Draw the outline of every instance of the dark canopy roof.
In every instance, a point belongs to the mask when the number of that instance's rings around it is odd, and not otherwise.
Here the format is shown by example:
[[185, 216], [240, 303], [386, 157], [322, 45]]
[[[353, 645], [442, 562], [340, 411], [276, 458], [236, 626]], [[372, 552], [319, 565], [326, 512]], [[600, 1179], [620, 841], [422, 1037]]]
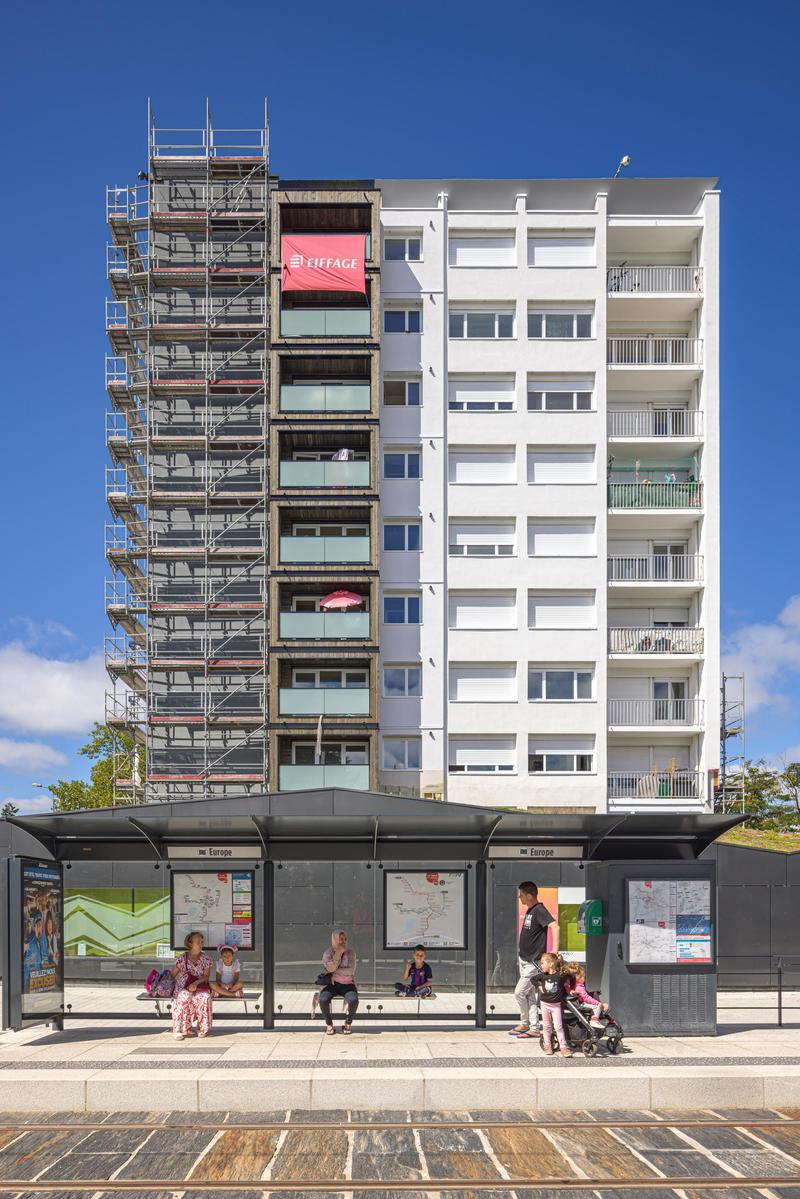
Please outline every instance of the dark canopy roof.
[[289, 860], [334, 860], [407, 859], [430, 856], [476, 859], [503, 845], [580, 846], [584, 860], [694, 859], [724, 832], [741, 822], [743, 817], [670, 813], [602, 814], [550, 813], [486, 808], [403, 797], [377, 792], [326, 789], [230, 798], [129, 806], [10, 818], [8, 823], [32, 836], [50, 855], [62, 860], [145, 860], [165, 856], [168, 845], [253, 845], [253, 856]]

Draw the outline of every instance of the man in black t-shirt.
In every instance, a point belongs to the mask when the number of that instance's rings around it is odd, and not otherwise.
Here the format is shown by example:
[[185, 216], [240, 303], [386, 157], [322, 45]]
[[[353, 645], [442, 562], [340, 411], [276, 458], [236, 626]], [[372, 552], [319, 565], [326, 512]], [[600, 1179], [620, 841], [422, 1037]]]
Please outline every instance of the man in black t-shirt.
[[551, 950], [556, 953], [559, 947], [560, 929], [558, 923], [544, 905], [538, 901], [538, 889], [535, 883], [526, 881], [519, 884], [519, 900], [527, 909], [520, 929], [518, 953], [520, 978], [515, 990], [515, 996], [520, 1010], [520, 1023], [511, 1030], [512, 1035], [524, 1037], [538, 1037], [540, 1022], [539, 999], [534, 980], [541, 973], [538, 963], [542, 954], [547, 951], [548, 926], [552, 925], [551, 938]]

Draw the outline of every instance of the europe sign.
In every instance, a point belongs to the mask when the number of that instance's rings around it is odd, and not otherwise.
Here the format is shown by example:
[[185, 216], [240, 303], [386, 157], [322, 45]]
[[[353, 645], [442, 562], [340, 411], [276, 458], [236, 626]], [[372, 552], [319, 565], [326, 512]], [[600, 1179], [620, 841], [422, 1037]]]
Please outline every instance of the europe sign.
[[330, 291], [365, 292], [365, 234], [329, 235], [292, 235], [281, 236], [282, 291]]

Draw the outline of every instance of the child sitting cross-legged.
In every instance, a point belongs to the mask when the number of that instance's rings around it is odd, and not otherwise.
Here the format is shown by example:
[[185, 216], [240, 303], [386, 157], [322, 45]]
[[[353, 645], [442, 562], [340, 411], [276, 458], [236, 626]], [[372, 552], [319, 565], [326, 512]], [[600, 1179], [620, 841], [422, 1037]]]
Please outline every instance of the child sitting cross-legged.
[[223, 944], [218, 947], [219, 956], [215, 968], [215, 980], [210, 983], [213, 994], [225, 998], [242, 998], [244, 993], [240, 983], [241, 966], [235, 955], [236, 951], [235, 947], [227, 944]]
[[432, 969], [425, 959], [426, 951], [424, 946], [420, 944], [413, 948], [413, 960], [407, 961], [403, 980], [395, 984], [396, 994], [413, 997], [422, 997], [429, 996], [432, 992]]

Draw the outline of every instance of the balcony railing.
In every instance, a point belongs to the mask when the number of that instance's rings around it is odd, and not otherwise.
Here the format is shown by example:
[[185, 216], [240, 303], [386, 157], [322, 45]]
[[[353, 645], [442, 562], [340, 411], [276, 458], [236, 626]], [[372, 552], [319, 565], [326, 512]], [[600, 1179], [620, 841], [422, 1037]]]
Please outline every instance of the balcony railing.
[[288, 337], [350, 336], [367, 337], [371, 334], [371, 311], [367, 309], [346, 309], [342, 308], [322, 309], [304, 309], [282, 309], [280, 319], [281, 336]]
[[703, 493], [703, 484], [696, 482], [658, 482], [642, 481], [640, 482], [609, 482], [608, 487], [608, 507], [614, 509], [681, 509], [702, 507]]
[[612, 771], [608, 773], [608, 798], [618, 800], [681, 800], [704, 801], [704, 782], [702, 773], [688, 770], [664, 771], [633, 771]]
[[370, 465], [368, 461], [287, 461], [280, 461], [279, 484], [281, 488], [313, 488], [334, 487], [367, 488], [370, 483]]
[[647, 336], [637, 337], [610, 336], [607, 340], [607, 364], [613, 366], [681, 366], [702, 364], [703, 339], [678, 336], [666, 337]]
[[293, 563], [324, 564], [345, 563], [368, 564], [370, 560], [370, 538], [363, 536], [316, 536], [312, 537], [292, 536], [281, 536], [279, 550], [281, 563]]
[[328, 715], [337, 716], [341, 715], [366, 716], [370, 710], [370, 687], [308, 688], [289, 687], [279, 689], [279, 715]]
[[680, 554], [657, 554], [653, 555], [612, 556], [607, 559], [609, 582], [702, 582], [704, 561], [702, 555]]
[[279, 633], [281, 638], [290, 639], [330, 639], [334, 640], [357, 639], [369, 638], [370, 624], [368, 612], [338, 612], [324, 613], [280, 612], [279, 617]]
[[701, 294], [703, 285], [703, 272], [702, 267], [669, 265], [643, 265], [637, 266], [620, 265], [607, 268], [607, 289], [610, 294]]
[[694, 627], [660, 628], [644, 627], [608, 628], [609, 652], [613, 654], [702, 654], [704, 650], [704, 629]]
[[152, 715], [160, 717], [203, 717], [207, 716], [250, 717], [263, 717], [265, 708], [263, 688], [256, 690], [243, 690], [199, 692], [188, 692], [172, 691], [164, 695], [155, 694], [150, 696], [150, 711]]
[[647, 727], [657, 725], [664, 725], [697, 727], [702, 723], [703, 701], [698, 699], [622, 699], [610, 698], [608, 702], [608, 720], [610, 725], [622, 727]]
[[280, 412], [343, 412], [370, 411], [370, 387], [368, 383], [361, 384], [320, 384], [316, 385], [294, 384], [280, 385]]
[[369, 790], [369, 765], [280, 765], [279, 770], [279, 790], [311, 790], [329, 787], [335, 787], [359, 790]]
[[608, 437], [629, 438], [679, 438], [698, 437], [702, 435], [702, 412], [682, 408], [659, 408], [657, 409], [635, 410], [630, 409], [612, 410], [608, 412]]

